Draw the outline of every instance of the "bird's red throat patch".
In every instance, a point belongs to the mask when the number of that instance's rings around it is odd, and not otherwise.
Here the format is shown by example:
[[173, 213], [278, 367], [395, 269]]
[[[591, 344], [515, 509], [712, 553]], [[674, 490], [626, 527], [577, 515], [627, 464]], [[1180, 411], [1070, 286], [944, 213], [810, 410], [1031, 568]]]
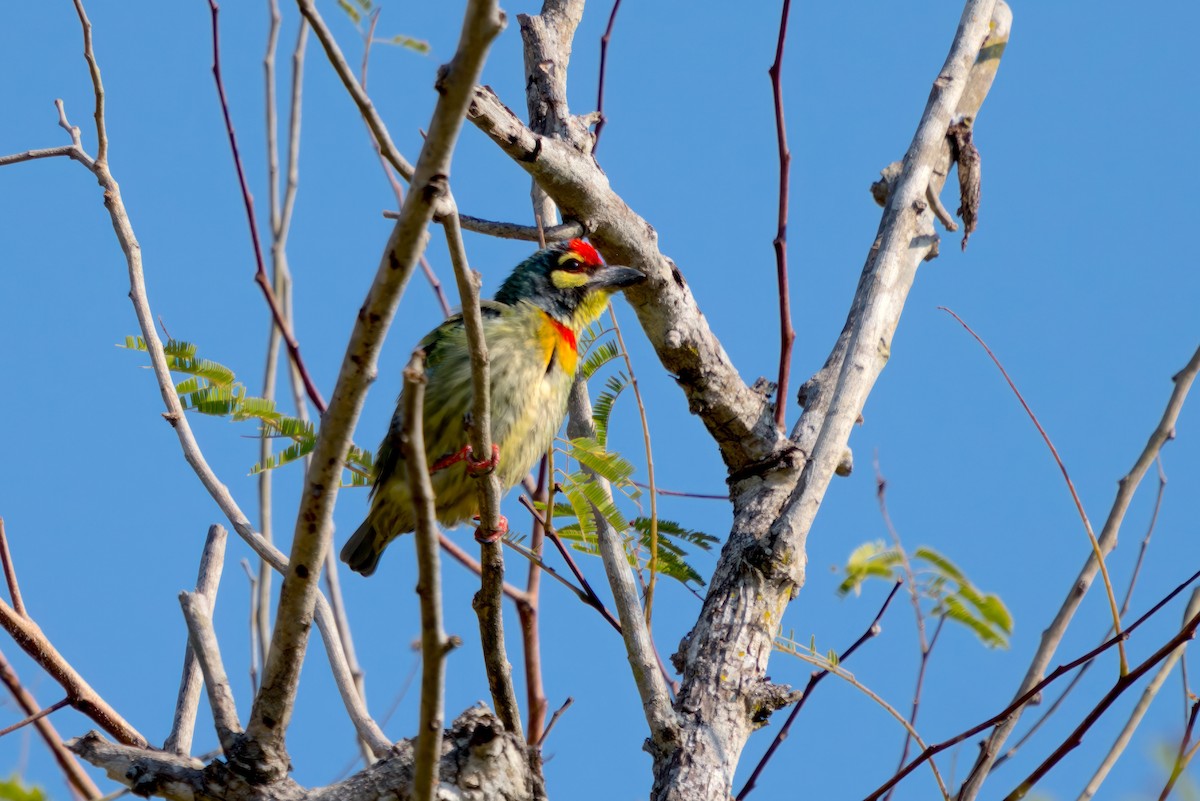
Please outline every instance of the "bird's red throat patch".
[[568, 344], [573, 352], [577, 352], [577, 340], [575, 332], [568, 326], [547, 315], [547, 318], [560, 337], [562, 341]]

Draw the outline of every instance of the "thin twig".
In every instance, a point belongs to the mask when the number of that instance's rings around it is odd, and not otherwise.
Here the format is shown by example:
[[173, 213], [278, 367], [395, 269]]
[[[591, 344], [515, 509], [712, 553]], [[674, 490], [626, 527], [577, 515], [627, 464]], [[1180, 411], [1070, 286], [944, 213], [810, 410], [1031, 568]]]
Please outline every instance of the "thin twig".
[[30, 715], [22, 720], [3, 729], [0, 729], [0, 738], [20, 729], [28, 725], [36, 722], [58, 710], [70, 705], [70, 697], [64, 697], [63, 699]]
[[790, 0], [783, 0], [779, 30], [774, 61], [769, 71], [772, 87], [779, 159], [779, 188], [777, 232], [773, 242], [776, 257], [781, 339], [779, 368], [775, 399], [775, 421], [780, 432], [786, 429], [786, 404], [791, 357], [795, 334], [791, 321], [787, 241], [791, 154], [788, 146], [783, 103], [782, 76], [782, 66], [790, 7]]
[[614, 0], [605, 31], [600, 40], [599, 53], [599, 69], [596, 110], [597, 120], [593, 136], [592, 151], [594, 156], [603, 129], [607, 122], [607, 116], [603, 113], [605, 83], [607, 71], [607, 59], [608, 49], [616, 17], [622, 0]]
[[[592, 511], [596, 527], [598, 545], [618, 615], [629, 661], [654, 745], [664, 749], [677, 748], [680, 732], [678, 718], [672, 704], [666, 673], [660, 660], [640, 605], [623, 538], [593, 504]], [[567, 430], [569, 438], [595, 437], [595, 427], [585, 381], [578, 375], [568, 400], [569, 416]], [[611, 499], [611, 488], [607, 480], [591, 471], [584, 465], [584, 470], [590, 474], [602, 491]]]
[[106, 129], [105, 104], [105, 95], [98, 63], [95, 57], [92, 36], [92, 27], [81, 0], [73, 0], [81, 25], [84, 43], [84, 57], [87, 62], [94, 90], [94, 118], [97, 136], [97, 155], [95, 160], [98, 165], [107, 165], [108, 141]]
[[541, 748], [544, 744], [556, 723], [565, 711], [570, 708], [574, 701], [573, 697], [568, 696], [564, 702], [552, 715], [542, 734], [537, 743], [537, 747]]
[[[569, 220], [560, 224], [543, 228], [539, 225], [529, 226], [512, 223], [492, 221], [459, 213], [459, 219], [462, 229], [498, 238], [537, 242], [542, 249], [549, 243], [557, 242], [587, 236], [584, 227], [577, 221]], [[398, 212], [384, 210], [383, 217], [390, 219], [398, 219]]]
[[[755, 787], [758, 779], [782, 743], [787, 737], [793, 723], [814, 689], [831, 670], [823, 669], [812, 673], [805, 688], [767, 750], [752, 771], [746, 782], [736, 797], [736, 801], [742, 801]], [[880, 608], [863, 634], [848, 648], [839, 655], [837, 662], [840, 664], [850, 657], [863, 643], [879, 634], [881, 630], [879, 623], [894, 597], [903, 583], [898, 580], [889, 592]]]
[[[659, 487], [655, 491], [658, 495], [706, 500], [710, 500], [729, 501], [731, 497], [727, 494], [707, 494], [670, 490]], [[634, 480], [631, 483], [640, 488], [650, 490], [649, 483]]]
[[[877, 450], [873, 459], [876, 481], [876, 493], [882, 519], [894, 544], [896, 551], [901, 556], [901, 564], [917, 627], [920, 658], [915, 690], [908, 723], [915, 726], [919, 708], [923, 683], [933, 642], [937, 639], [945, 620], [945, 616], [940, 617], [933, 638], [926, 638], [925, 617], [921, 607], [921, 597], [912, 564], [903, 546], [899, 533], [891, 519], [886, 500], [887, 482], [881, 471]], [[906, 762], [912, 739], [911, 734], [906, 733], [897, 767], [897, 771]], [[890, 790], [884, 801], [891, 797]]]
[[264, 560], [260, 560], [260, 573], [256, 574], [247, 559], [242, 559], [240, 563], [248, 579], [250, 597], [249, 610], [250, 650], [248, 668], [251, 692], [257, 694], [259, 687], [259, 677], [264, 651], [260, 644], [259, 622], [261, 617], [260, 597], [258, 592], [259, 576], [263, 570], [270, 571], [270, 565]]
[[[182, 676], [171, 729], [162, 750], [185, 756], [190, 754], [199, 701], [203, 683], [202, 668], [199, 657], [189, 637], [186, 645]], [[208, 531], [200, 563], [195, 589], [195, 593], [206, 598], [210, 612], [215, 607], [216, 595], [223, 568], [227, 536], [225, 528], [220, 525], [211, 525]]]
[[404, 426], [400, 444], [408, 470], [408, 484], [416, 521], [414, 537], [418, 574], [416, 591], [419, 598], [421, 624], [422, 674], [418, 731], [413, 755], [414, 769], [413, 797], [419, 801], [433, 801], [438, 781], [438, 768], [443, 734], [445, 663], [451, 644], [444, 631], [442, 616], [441, 571], [437, 541], [439, 534], [434, 505], [434, 493], [426, 459], [423, 419], [424, 391], [426, 380], [424, 369], [424, 352], [418, 349], [413, 354], [404, 372], [403, 412]]
[[[482, 565], [473, 557], [443, 533], [439, 535], [439, 546], [453, 558], [478, 576], [482, 575]], [[502, 585], [502, 592], [513, 601], [520, 603], [526, 598], [524, 591], [507, 582]]]
[[0, 517], [0, 562], [2, 562], [3, 570], [13, 608], [20, 616], [27, 617], [27, 616], [16, 575], [7, 539], [3, 517]]
[[[1111, 611], [1114, 631], [1119, 634], [1121, 629], [1120, 614], [1105, 561], [1105, 553], [1102, 549], [1071, 478], [1056, 448], [1038, 419], [997, 357], [983, 339], [960, 317], [947, 307], [939, 306], [938, 309], [946, 312], [956, 320], [981, 346], [999, 370], [1046, 444], [1061, 472], [1086, 531], [1094, 556], [1097, 561]], [[1123, 642], [1118, 642], [1119, 670], [1122, 675], [1129, 669]]]
[[212, 69], [237, 175], [246, 211], [256, 265], [255, 281], [259, 285], [286, 344], [293, 364], [303, 379], [308, 396], [318, 410], [323, 414], [327, 405], [307, 369], [300, 352], [299, 344], [267, 275], [254, 209], [253, 200], [243, 167], [221, 75], [218, 24], [219, 6], [216, 0], [209, 0], [211, 14], [213, 41], [213, 65]]
[[[34, 721], [34, 726], [47, 746], [65, 777], [69, 786], [76, 795], [84, 799], [99, 799], [102, 793], [74, 755], [66, 749], [62, 739], [49, 719], [44, 716]], [[35, 715], [41, 708], [34, 696], [22, 685], [14, 670], [4, 657], [0, 653], [0, 680], [7, 688], [22, 710], [29, 715]]]
[[[590, 599], [586, 592], [573, 584], [561, 574], [550, 566], [535, 552], [513, 539], [507, 538], [501, 540], [505, 546], [511, 549], [529, 561], [532, 566], [552, 577], [573, 593], [586, 604], [590, 605]], [[516, 599], [519, 610], [522, 606], [527, 606], [530, 602], [528, 593], [523, 593], [521, 598]], [[525, 496], [521, 496], [523, 500]]]
[[625, 344], [612, 301], [608, 305], [608, 311], [613, 324], [613, 330], [624, 361], [639, 413], [646, 459], [649, 488], [650, 522], [649, 542], [650, 556], [648, 567], [650, 575], [644, 594], [644, 614], [647, 628], [651, 626], [654, 592], [658, 576], [658, 542], [659, 538], [656, 484], [652, 445], [645, 405], [628, 350]]

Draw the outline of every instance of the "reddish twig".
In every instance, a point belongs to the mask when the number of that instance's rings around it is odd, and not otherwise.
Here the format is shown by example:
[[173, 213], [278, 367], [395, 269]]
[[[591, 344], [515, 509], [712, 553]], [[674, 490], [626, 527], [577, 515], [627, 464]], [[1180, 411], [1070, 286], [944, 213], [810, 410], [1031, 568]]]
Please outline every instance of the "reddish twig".
[[50, 714], [70, 704], [70, 698], [66, 697], [61, 700], [32, 714], [20, 721], [5, 728], [0, 731], [0, 737], [4, 736], [20, 729], [25, 726], [40, 720]]
[[8, 586], [13, 607], [16, 612], [23, 617], [27, 617], [12, 561], [4, 526], [4, 519], [0, 516], [0, 559], [2, 563], [4, 575]]
[[[804, 689], [785, 722], [737, 795], [735, 801], [741, 801], [755, 788], [757, 780], [783, 741], [787, 738], [790, 728], [815, 687], [830, 673], [829, 669], [813, 671]], [[876, 636], [881, 630], [878, 624], [903, 582], [897, 580], [869, 626], [859, 638], [838, 657], [837, 663], [841, 664], [868, 640]]]
[[1078, 658], [1058, 667], [995, 715], [979, 724], [951, 738], [928, 747], [912, 761], [864, 799], [864, 801], [875, 801], [925, 761], [937, 754], [993, 726], [1039, 695], [1044, 688], [1075, 668], [1087, 663], [1119, 642], [1127, 639], [1146, 621], [1200, 577], [1199, 570], [1175, 588], [1123, 631]]
[[[727, 494], [706, 494], [681, 491], [674, 491], [656, 487], [655, 492], [659, 495], [666, 496], [690, 498], [695, 499], [712, 500], [729, 501], [731, 497]], [[649, 483], [634, 480], [632, 483], [640, 488], [650, 490]]]
[[[604, 605], [580, 570], [566, 547], [551, 526], [545, 526], [546, 535], [550, 538], [564, 559], [572, 573], [579, 582], [587, 598], [587, 603], [597, 610], [601, 615], [618, 633], [622, 632], [621, 624], [616, 618]], [[545, 520], [527, 497], [523, 495], [519, 497], [519, 502], [527, 508], [535, 518], [541, 521], [545, 525]]]
[[542, 747], [554, 726], [565, 711], [574, 703], [574, 698], [569, 696], [565, 701], [560, 708], [555, 711], [551, 717], [537, 744], [538, 748]]
[[279, 328], [292, 360], [303, 381], [308, 396], [320, 414], [325, 414], [326, 404], [307, 369], [300, 352], [300, 348], [282, 307], [276, 297], [266, 270], [254, 209], [253, 201], [243, 167], [221, 75], [218, 24], [219, 6], [216, 0], [209, 0], [212, 22], [213, 44], [213, 73], [239, 182], [246, 210], [256, 264], [255, 281], [260, 287], [274, 319]]
[[[1106, 591], [1113, 619], [1113, 629], [1118, 635], [1121, 631], [1120, 614], [1102, 550], [1073, 482], [1056, 448], [1034, 413], [999, 360], [981, 337], [964, 321], [955, 312], [944, 306], [936, 307], [949, 314], [977, 341], [997, 367], [1040, 434], [1060, 469], [1082, 521], [1099, 568]], [[1117, 642], [1121, 676], [1127, 672], [1128, 666], [1123, 639], [1118, 638]]]
[[[527, 743], [539, 746], [543, 739], [548, 703], [544, 690], [540, 652], [539, 615], [541, 568], [537, 562], [531, 561], [524, 600], [517, 603], [517, 608], [523, 643], [528, 715], [526, 730]], [[540, 517], [534, 516], [531, 528], [530, 549], [540, 560], [543, 549], [545, 528]], [[547, 461], [544, 455], [539, 467], [534, 499], [544, 503], [548, 500]]]
[[614, 0], [605, 31], [600, 40], [600, 58], [597, 103], [596, 109], [597, 121], [593, 137], [592, 152], [594, 154], [598, 145], [600, 136], [607, 119], [603, 112], [604, 93], [607, 63], [607, 52], [617, 13], [620, 6], [621, 0]]
[[776, 392], [775, 420], [779, 430], [784, 431], [786, 419], [785, 400], [787, 396], [791, 356], [795, 335], [791, 319], [788, 267], [786, 251], [791, 157], [787, 141], [782, 92], [781, 74], [790, 6], [790, 0], [784, 0], [774, 62], [769, 70], [772, 86], [780, 166], [779, 181], [779, 200], [777, 233], [773, 243], [776, 256], [779, 299], [781, 342], [779, 369]]

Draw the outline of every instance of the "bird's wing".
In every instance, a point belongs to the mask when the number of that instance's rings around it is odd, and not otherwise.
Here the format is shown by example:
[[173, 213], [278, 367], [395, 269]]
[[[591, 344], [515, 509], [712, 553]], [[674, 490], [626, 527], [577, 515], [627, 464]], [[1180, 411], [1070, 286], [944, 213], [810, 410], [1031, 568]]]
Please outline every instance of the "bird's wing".
[[[375, 478], [372, 496], [379, 487], [393, 477], [404, 462], [400, 439], [403, 423], [402, 413], [403, 405], [403, 392], [401, 392], [388, 432], [379, 447], [375, 462]], [[425, 353], [426, 375], [430, 375], [440, 362], [447, 358], [447, 346], [452, 342], [462, 347], [463, 314], [459, 313], [448, 318], [420, 341], [419, 346]], [[506, 304], [491, 300], [481, 300], [480, 305], [485, 327], [489, 320], [498, 318], [512, 308]]]

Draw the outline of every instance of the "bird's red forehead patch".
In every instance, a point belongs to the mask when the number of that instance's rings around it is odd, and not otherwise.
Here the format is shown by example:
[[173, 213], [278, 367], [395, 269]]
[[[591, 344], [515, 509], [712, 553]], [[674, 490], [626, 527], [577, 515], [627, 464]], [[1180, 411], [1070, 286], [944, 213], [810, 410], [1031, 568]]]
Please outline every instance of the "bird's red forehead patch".
[[601, 257], [593, 246], [581, 239], [571, 239], [568, 244], [570, 250], [579, 256], [588, 266], [599, 266], [603, 263]]

